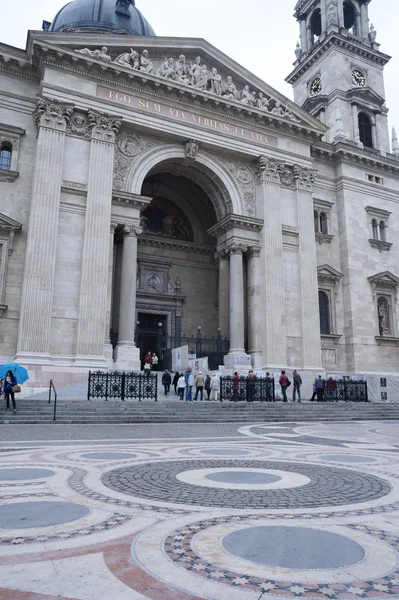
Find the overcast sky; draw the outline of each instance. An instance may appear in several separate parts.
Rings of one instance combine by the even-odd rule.
[[[291,87],[283,81],[291,70],[294,59],[294,51],[300,30],[293,16],[293,10],[296,0],[202,0],[198,3],[191,0],[136,0],[136,5],[151,24],[158,35],[204,38],[288,97],[293,98]],[[395,125],[399,131],[399,50],[398,43],[399,21],[399,0],[373,0],[369,6],[370,19],[377,29],[377,40],[381,45],[381,51],[394,57],[385,69],[386,95],[387,105],[390,109],[389,117],[391,126]],[[3,10],[0,25],[0,42],[25,48],[27,29],[41,29],[43,19],[51,21],[58,10],[65,4],[66,0],[16,0],[7,3],[7,10]]]

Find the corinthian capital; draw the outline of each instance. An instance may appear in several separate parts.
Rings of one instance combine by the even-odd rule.
[[[316,177],[315,173],[306,168],[301,167],[297,165],[293,165],[293,172],[297,187],[300,189],[308,191],[312,191],[314,182]]]
[[[92,133],[92,139],[113,143],[115,142],[115,137],[122,123],[122,118],[102,113],[103,114],[97,113],[93,111],[89,111],[88,116],[89,123]]]
[[[279,176],[279,165],[275,159],[271,159],[265,156],[260,156],[258,160],[257,170],[259,177],[261,181],[266,180],[272,182],[278,183],[280,179]]]
[[[233,242],[233,243],[229,245],[226,249],[226,250],[230,255],[235,254],[242,254],[248,251],[248,246],[244,244],[240,243]]]
[[[138,226],[132,225],[124,225],[123,230],[123,232],[124,236],[129,237],[136,237],[142,234],[143,232],[143,228]]]
[[[33,115],[36,127],[45,127],[61,131],[65,131],[68,123],[73,113],[74,106],[69,104],[65,104],[58,101],[40,96],[37,96],[37,104]]]

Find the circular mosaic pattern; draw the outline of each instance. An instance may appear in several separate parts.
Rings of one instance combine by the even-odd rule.
[[[256,472],[234,471],[221,471],[221,472],[206,474],[204,478],[214,481],[226,483],[253,484],[265,484],[274,483],[281,480],[281,478],[277,476],[261,472],[257,473]]]
[[[55,502],[31,501],[0,506],[0,529],[6,530],[11,529],[19,529],[45,527],[68,523],[82,518],[86,516],[90,513],[90,509],[82,505],[68,502]]]
[[[218,456],[247,456],[251,454],[251,452],[246,450],[242,450],[236,449],[238,450],[230,449],[213,449],[211,450],[203,450],[202,449],[201,454],[207,455]]]
[[[301,527],[269,526],[265,527],[253,527],[236,531],[227,535],[222,542],[224,549],[235,556],[254,563],[271,567],[306,570],[313,569],[334,569],[354,564],[362,560],[365,555],[365,550],[357,543],[349,538],[326,531]]]
[[[277,461],[249,460],[184,460],[127,466],[110,471],[103,476],[102,481],[105,486],[115,491],[132,496],[163,502],[201,506],[231,507],[241,509],[283,509],[349,505],[378,499],[388,494],[391,488],[389,483],[376,476],[335,467]],[[307,485],[289,489],[247,490],[206,488],[198,485],[188,484],[177,479],[178,475],[185,471],[197,469],[216,469],[214,468],[259,469],[280,470],[306,476],[311,480]]]
[[[136,454],[131,453],[117,452],[92,452],[88,453],[80,454],[81,458],[97,460],[115,460],[132,459],[136,458]]]
[[[325,455],[321,457],[323,461],[324,460],[335,462],[350,463],[369,463],[376,462],[374,458],[369,457],[352,455]]]
[[[0,469],[0,481],[20,481],[40,479],[47,478],[52,476],[56,473],[52,470],[37,468],[22,468],[15,467],[9,468]]]

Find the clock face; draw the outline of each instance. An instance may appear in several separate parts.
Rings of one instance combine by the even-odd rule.
[[[360,87],[364,87],[366,82],[364,74],[359,70],[355,68],[352,72],[352,80],[353,84]]]
[[[315,96],[320,93],[322,89],[322,85],[321,80],[320,78],[315,78],[311,84],[310,89],[310,94],[311,96]]]

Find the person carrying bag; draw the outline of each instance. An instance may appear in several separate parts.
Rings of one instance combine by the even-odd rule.
[[[5,394],[6,402],[6,409],[9,410],[10,408],[10,396],[13,404],[13,409],[14,415],[16,412],[16,405],[15,398],[14,394],[20,392],[21,390],[20,386],[17,384],[17,380],[10,369],[6,374],[4,382],[4,386],[3,390]]]

